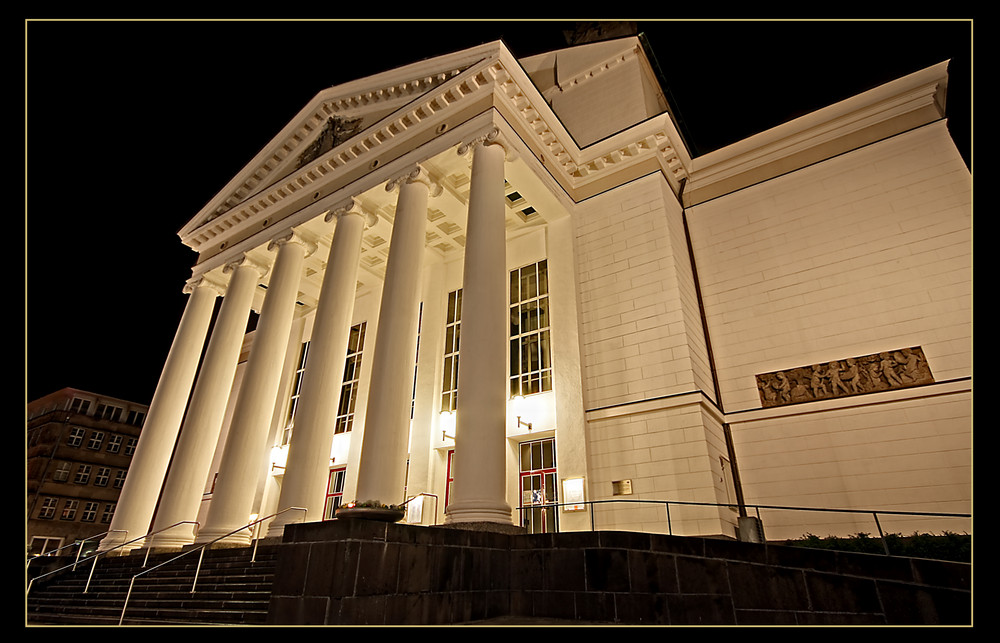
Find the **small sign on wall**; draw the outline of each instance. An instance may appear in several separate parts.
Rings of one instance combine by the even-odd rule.
[[[613,495],[617,496],[620,495],[632,495],[632,484],[631,480],[612,481]]]
[[[584,504],[576,504],[585,502],[584,489],[584,478],[581,477],[577,478],[569,478],[563,480],[563,499],[566,504],[563,507],[563,511],[582,511],[586,508]]]

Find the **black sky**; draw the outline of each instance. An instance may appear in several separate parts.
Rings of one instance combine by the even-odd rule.
[[[565,21],[371,21],[27,21],[26,26],[26,236],[26,398],[30,400],[67,386],[149,403],[186,300],[181,290],[196,256],[175,235],[314,95],[326,87],[500,38],[518,58],[564,47],[564,32],[575,25]],[[911,72],[950,59],[949,124],[967,159],[971,146],[971,21],[709,21],[655,21],[637,23],[651,45],[692,154],[699,155]]]

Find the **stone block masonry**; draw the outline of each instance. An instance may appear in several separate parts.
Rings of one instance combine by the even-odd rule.
[[[609,623],[638,625],[971,625],[971,565],[959,563],[796,548],[722,540],[626,532],[574,532],[551,534],[512,534],[354,520],[289,525],[280,548],[268,620],[273,625],[440,625],[485,622]]]

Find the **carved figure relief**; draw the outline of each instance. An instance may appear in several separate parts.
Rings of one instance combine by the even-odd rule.
[[[891,351],[755,375],[762,406],[768,407],[848,396],[925,384],[934,382],[929,366],[920,346]]]
[[[322,130],[315,140],[299,156],[297,166],[299,168],[321,156],[341,143],[356,135],[362,128],[362,118],[330,117]]]

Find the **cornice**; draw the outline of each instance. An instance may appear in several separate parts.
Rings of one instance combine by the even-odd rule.
[[[705,156],[691,160],[668,114],[661,114],[584,148],[579,147],[525,72],[502,43],[491,43],[465,52],[419,63],[323,91],[178,235],[204,259],[230,252],[268,227],[339,192],[489,110],[496,110],[569,198],[576,202],[658,170],[687,205],[790,171],[943,114],[942,90],[946,82],[946,63],[880,87]],[[315,137],[331,115],[363,115],[374,106],[386,106],[387,114],[352,138],[292,171],[289,164]],[[581,75],[587,78],[615,61],[606,59]]]
[[[691,206],[730,192],[815,163],[943,118],[945,114],[944,103],[947,84],[947,62],[943,62],[803,116],[693,160],[690,165],[689,178],[684,195],[684,206]]]

